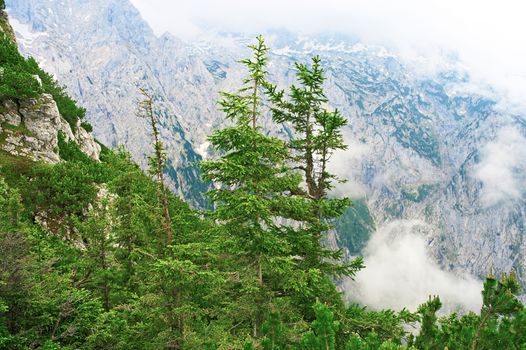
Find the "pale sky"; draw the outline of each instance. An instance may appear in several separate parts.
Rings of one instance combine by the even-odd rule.
[[[526,106],[526,5],[526,1],[518,0],[342,0],[267,0],[263,1],[247,0],[195,0],[187,1],[153,0],[131,0],[158,34],[168,31],[176,36],[188,39],[198,36],[204,27],[252,34],[270,29],[282,28],[301,33],[336,32],[353,35],[366,44],[382,45],[408,57],[423,57],[434,63],[446,55],[455,54],[467,68],[476,83],[486,83],[509,97],[511,101]]]

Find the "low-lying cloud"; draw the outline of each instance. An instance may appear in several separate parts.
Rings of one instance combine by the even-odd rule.
[[[507,126],[499,130],[495,140],[488,143],[480,150],[481,161],[475,168],[474,173],[475,177],[482,182],[481,201],[484,206],[487,207],[514,200],[521,199],[526,191],[526,139],[519,131],[517,127]]]
[[[335,188],[332,190],[331,194],[338,196],[343,196],[358,199],[364,197],[366,194],[366,188],[360,181],[361,164],[364,158],[370,151],[370,146],[358,141],[353,141],[352,137],[348,135],[345,138],[348,149],[335,152],[331,159],[328,170],[342,180],[347,180],[344,182],[335,184]]]
[[[375,308],[392,308],[398,310],[406,307],[413,311],[421,304],[427,301],[429,295],[439,295],[444,306],[442,312],[460,309],[465,310],[479,311],[482,303],[481,293],[482,282],[468,275],[459,275],[442,270],[436,261],[428,254],[425,234],[430,228],[425,223],[418,221],[401,220],[392,222],[378,229],[371,238],[364,252],[365,268],[358,273],[354,281],[348,280],[344,282],[348,301],[357,302]]]

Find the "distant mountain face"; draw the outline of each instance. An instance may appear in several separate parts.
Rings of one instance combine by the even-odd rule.
[[[464,73],[446,70],[431,78],[423,78],[404,66],[397,57],[380,48],[371,48],[344,38],[326,37],[298,37],[289,33],[270,33],[268,37],[271,48],[270,79],[285,87],[294,82],[293,61],[304,61],[317,54],[322,57],[328,78],[326,88],[331,105],[350,118],[346,133],[350,146],[349,151],[337,155],[333,163],[334,171],[350,180],[337,191],[356,198],[356,204],[338,224],[338,232],[333,241],[355,255],[363,249],[374,229],[394,220],[418,220],[425,224],[424,236],[430,252],[445,270],[466,271],[480,277],[489,271],[516,271],[521,281],[526,282],[526,223],[525,180],[526,118],[506,110],[493,99],[468,91],[469,79]],[[205,137],[224,123],[216,103],[219,90],[232,90],[238,86],[244,73],[237,61],[247,55],[246,45],[251,39],[229,34],[211,34],[198,42],[186,43],[169,34],[157,38],[128,0],[62,0],[7,0],[7,6],[22,52],[36,57],[46,70],[53,72],[79,102],[86,107],[96,135],[102,142],[112,146],[123,144],[143,166],[150,151],[150,135],[147,123],[136,116],[139,86],[150,88],[158,97],[163,137],[168,151],[169,175],[173,189],[196,205],[204,204],[199,194],[205,187],[200,181],[195,162],[212,154]],[[268,124],[274,134],[283,134],[287,131]]]

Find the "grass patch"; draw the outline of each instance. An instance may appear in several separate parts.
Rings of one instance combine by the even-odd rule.
[[[4,122],[0,124],[2,129],[5,130],[9,130],[14,133],[19,134],[30,136],[33,136],[33,134],[22,122],[19,126],[15,125]]]
[[[0,174],[6,181],[9,185],[14,186],[19,183],[21,178],[30,173],[32,168],[38,163],[26,157],[19,156],[15,156],[3,150],[0,150]]]

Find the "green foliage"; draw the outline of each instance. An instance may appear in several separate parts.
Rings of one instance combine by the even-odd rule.
[[[261,90],[264,80],[267,47],[260,37],[257,45],[252,47],[254,54],[254,58],[242,61],[248,67],[249,77],[244,82],[245,86],[237,93],[223,93],[224,98],[220,103],[227,119],[233,120],[234,126],[217,131],[209,138],[212,145],[223,154],[219,159],[200,163],[204,179],[216,183],[216,188],[209,191],[208,196],[217,206],[210,216],[217,224],[217,232],[224,237],[224,251],[228,252],[232,270],[228,272],[239,276],[238,299],[244,312],[239,314],[239,321],[254,329],[254,335],[259,337],[265,313],[273,306],[286,301],[278,295],[300,292],[298,277],[302,276],[297,263],[293,258],[293,244],[290,240],[293,236],[300,233],[289,226],[278,223],[288,217],[293,210],[306,210],[293,206],[303,200],[286,195],[287,191],[298,188],[301,178],[290,170],[286,164],[288,151],[283,141],[265,135],[258,125],[258,119],[261,115]]]
[[[287,349],[286,345],[285,328],[281,320],[280,314],[276,312],[271,312],[268,316],[266,321],[263,325],[262,332],[263,330],[264,337],[262,341],[262,346],[263,350],[283,350]]]
[[[357,338],[364,339],[372,337],[380,342],[391,341],[398,344],[402,343],[408,335],[407,326],[413,326],[419,319],[418,315],[412,313],[405,309],[398,312],[391,310],[370,310],[355,304],[353,304],[348,307],[342,320],[342,332],[345,334],[355,334]]]
[[[98,191],[94,183],[94,178],[93,174],[89,172],[89,167],[82,163],[78,162],[73,162],[69,163],[60,163],[54,166],[46,165],[41,165],[35,166],[29,176],[27,188],[24,189],[24,199],[33,212],[40,213],[46,216],[57,226],[68,224],[69,218],[73,216],[82,217],[88,206],[94,202]]]
[[[172,244],[172,233],[171,216],[168,201],[168,190],[164,183],[164,173],[166,169],[166,155],[163,143],[160,137],[158,126],[158,117],[154,110],[154,100],[152,95],[144,89],[140,89],[143,96],[144,100],[139,103],[141,117],[148,119],[153,135],[153,140],[152,145],[155,152],[148,158],[149,162],[149,167],[148,172],[156,178],[158,186],[158,199],[164,213],[165,221],[166,238],[167,244]]]
[[[114,220],[113,205],[108,198],[94,204],[97,206],[89,211],[83,221],[75,220],[74,224],[80,235],[86,247],[84,254],[86,266],[84,273],[90,273],[90,279],[86,284],[92,286],[91,289],[96,291],[106,311],[110,310],[113,303],[114,285],[119,272],[117,263],[112,245],[117,243],[112,234],[114,230]]]
[[[348,263],[342,263],[342,251],[329,249],[321,244],[325,234],[334,227],[334,223],[349,207],[351,203],[348,198],[328,197],[328,193],[339,179],[328,171],[328,164],[334,152],[348,149],[343,139],[342,129],[348,123],[338,110],[330,110],[325,107],[328,101],[323,88],[325,78],[320,57],[313,57],[311,66],[301,63],[295,63],[296,75],[299,86],[291,85],[288,93],[267,82],[263,83],[274,121],[292,128],[292,138],[287,143],[287,157],[289,165],[298,170],[307,189],[289,189],[292,193],[303,199],[302,203],[296,201],[294,211],[290,212],[290,218],[302,224],[302,233],[306,239],[295,239],[295,253],[302,257],[300,270],[307,271],[309,275],[315,274],[337,278],[344,276],[351,277],[364,266],[361,256]],[[303,306],[303,313],[312,317],[310,306],[318,299],[330,303],[341,299],[333,297],[335,293],[328,293],[328,285],[321,279],[306,279],[303,287],[311,291],[310,295],[306,293],[296,303]]]
[[[59,155],[62,160],[66,161],[86,163],[90,163],[91,161],[89,157],[84,153],[80,149],[77,143],[74,140],[66,141],[63,131],[58,131],[58,141]]]
[[[336,176],[328,172],[327,168],[328,162],[335,151],[348,149],[342,137],[342,128],[347,124],[347,120],[337,110],[329,111],[324,105],[328,100],[323,90],[323,84],[325,80],[324,71],[321,65],[321,59],[318,55],[312,58],[312,66],[296,62],[295,67],[297,71],[296,76],[300,86],[292,85],[287,98],[284,90],[278,90],[276,86],[266,83],[267,95],[273,104],[271,108],[273,119],[278,123],[290,123],[294,131],[294,136],[288,145],[292,151],[292,160],[296,162],[304,173],[309,195],[317,199],[323,198],[334,185],[332,180],[337,180]]]
[[[524,334],[524,307],[516,297],[519,292],[519,286],[515,276],[512,272],[498,280],[491,275],[487,276],[482,293],[483,299],[483,304],[480,315],[469,313],[460,317],[455,314],[439,318],[435,315],[442,305],[437,297],[431,299],[425,304],[419,307],[419,312],[422,317],[422,327],[420,333],[416,338],[415,345],[418,349],[436,349],[440,348],[459,349],[522,349],[526,346]]]
[[[67,143],[61,138],[61,155],[68,161],[54,165],[33,164],[13,183],[17,190],[0,181],[0,252],[3,258],[0,270],[0,343],[11,349],[24,348],[38,344],[43,348],[113,348],[130,349],[129,343],[137,343],[137,349],[147,348],[153,338],[165,343],[166,324],[153,319],[146,329],[143,323],[147,315],[169,317],[175,314],[165,306],[170,295],[163,288],[161,282],[180,282],[167,273],[180,267],[184,268],[178,276],[207,275],[211,271],[203,266],[210,262],[211,249],[197,249],[196,240],[206,240],[193,232],[204,232],[195,213],[173,196],[169,196],[171,209],[185,240],[174,246],[174,255],[162,257],[158,238],[159,217],[153,209],[156,205],[156,185],[130,160],[129,155],[121,151],[111,152],[106,149],[102,156],[102,163],[94,162],[80,153],[74,143]],[[193,304],[200,321],[201,311],[212,305],[216,283],[206,282],[202,293],[197,293],[198,279],[192,278],[184,287],[188,298],[177,312],[188,316],[188,307]],[[96,198],[95,180],[102,181],[117,197]],[[46,221],[47,231],[32,223],[36,212]],[[13,167],[2,167],[2,174],[13,171]],[[105,168],[103,177],[94,165]],[[186,339],[199,339],[202,337],[188,335]],[[204,304],[195,304],[199,295]],[[158,333],[158,338],[150,336]]]
[[[93,126],[89,123],[84,121],[81,123],[81,127],[85,130],[90,133],[93,132]]]
[[[22,212],[21,199],[19,192],[15,189],[10,188],[6,183],[3,178],[0,177],[0,219],[3,224],[1,228],[2,230],[17,229],[20,223],[20,217]]]
[[[11,99],[36,98],[43,91],[29,67],[28,63],[20,54],[16,46],[6,34],[0,32],[0,101]]]
[[[79,166],[86,169],[85,172],[91,180],[92,183],[101,184],[107,182],[111,179],[111,172],[108,168],[108,165],[100,162],[91,158],[81,150],[78,144],[73,140],[66,141],[63,133],[59,130],[58,135],[58,148],[60,158],[63,160],[71,163],[75,163]],[[101,157],[105,157],[103,153]]]
[[[26,59],[19,53],[15,43],[6,35],[0,32],[0,101],[8,99],[19,100],[27,98],[37,98],[42,93],[47,93],[52,95],[57,105],[59,112],[74,129],[77,121],[85,116],[85,109],[78,106],[75,101],[68,96],[63,87],[60,86],[52,76],[41,69],[33,58]],[[40,78],[41,86],[36,77]]]
[[[325,305],[318,303],[314,305],[314,309],[316,318],[311,325],[311,330],[306,333],[302,342],[302,349],[309,350],[335,350],[336,342],[336,333],[340,325],[340,322],[334,320],[334,315],[329,308]]]
[[[338,233],[339,242],[348,249],[351,254],[356,255],[362,251],[375,229],[374,221],[365,202],[362,200],[355,200],[350,208],[348,208],[340,218],[336,220],[335,227]]]
[[[267,48],[260,37],[252,58],[243,61],[249,73],[240,91],[224,94],[220,105],[232,125],[216,132],[209,138],[221,157],[201,163],[205,179],[217,185],[208,193],[215,207],[206,212],[197,212],[140,169],[125,150],[102,147],[100,163],[86,156],[75,143],[58,134],[61,164],[41,164],[0,151],[0,349],[203,349],[322,350],[431,349],[526,349],[526,310],[516,297],[520,292],[515,274],[505,275],[499,280],[489,275],[484,286],[482,312],[439,316],[440,300],[437,296],[418,308],[417,315],[408,311],[372,310],[354,304],[346,307],[331,277],[351,276],[363,266],[360,259],[346,265],[335,261],[342,255],[321,245],[322,238],[349,206],[348,198],[327,198],[327,193],[337,179],[323,168],[331,153],[345,148],[340,131],[346,122],[338,112],[324,110],[323,74],[318,57],[311,66],[297,64],[299,87],[292,86],[287,96],[266,82],[265,71]],[[52,91],[71,124],[82,113],[50,77],[40,72],[35,61],[25,59],[4,44],[0,49],[3,66],[18,67],[19,71],[39,75],[43,83],[42,91]],[[269,106],[276,122],[293,126],[294,139],[285,141],[269,136],[259,121]],[[348,228],[361,217],[363,226],[373,225],[359,201],[342,223]],[[177,234],[166,244],[166,211],[172,219],[169,225]],[[11,98],[26,98],[33,90],[11,92]],[[156,146],[158,171],[163,149]],[[26,133],[27,129],[4,126],[13,132]],[[418,334],[408,334],[418,321],[420,325]],[[165,193],[165,205],[159,205],[160,193]],[[364,237],[349,237],[349,241],[357,242]]]
[[[41,69],[33,58],[29,58],[26,60],[29,71],[33,74],[38,75],[42,83],[42,90],[46,93],[51,94],[57,105],[59,111],[62,116],[69,124],[74,131],[76,127],[78,120],[84,118],[86,112],[84,108],[78,106],[76,102],[67,94],[64,87],[60,86],[53,76]]]
[[[0,264],[0,304],[4,306],[0,314],[0,343],[6,344],[6,348],[26,348],[25,344],[41,344],[47,340],[59,339],[63,343],[75,347],[80,345],[89,332],[93,320],[100,311],[100,303],[92,297],[90,291],[72,289],[64,278],[57,272],[61,265],[59,255],[55,255],[58,249],[65,246],[46,236],[42,236],[37,227],[31,225],[22,215],[23,208],[18,191],[11,189],[0,179],[0,187],[4,200],[0,201],[1,212],[5,214],[0,217],[0,251],[2,255],[2,264]],[[50,256],[57,260],[52,263],[48,260]]]
[[[437,317],[436,314],[442,305],[440,299],[437,297],[430,297],[427,303],[420,306],[418,310],[422,317],[421,322],[421,330],[419,335],[416,340],[415,344],[418,348],[423,350],[434,349],[436,348],[434,343],[438,336],[438,330],[436,326]]]

